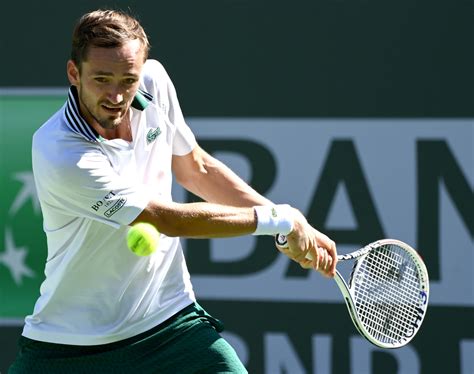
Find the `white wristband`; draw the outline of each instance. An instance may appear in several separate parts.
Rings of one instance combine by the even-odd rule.
[[[287,235],[293,230],[294,217],[291,206],[286,204],[279,204],[281,205],[265,206],[255,206],[254,209],[257,219],[257,227],[253,235],[271,235],[282,234]]]

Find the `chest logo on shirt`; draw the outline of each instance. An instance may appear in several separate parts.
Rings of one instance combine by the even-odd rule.
[[[157,128],[149,130],[146,137],[147,145],[153,142],[161,133],[161,131],[159,127],[157,127]]]

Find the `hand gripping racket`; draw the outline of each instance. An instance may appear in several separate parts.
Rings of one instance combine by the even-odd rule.
[[[335,280],[344,297],[351,318],[359,333],[372,343],[381,348],[396,348],[404,346],[413,338],[420,328],[428,307],[429,289],[429,280],[426,266],[416,251],[408,245],[400,241],[391,239],[384,239],[369,244],[362,248],[351,253],[338,256],[338,261],[355,260],[348,284],[336,269]],[[285,235],[277,235],[275,238],[277,246],[284,248],[288,246]]]

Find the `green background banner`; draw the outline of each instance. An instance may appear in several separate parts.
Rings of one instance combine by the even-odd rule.
[[[31,168],[31,143],[33,131],[64,103],[64,96],[0,96],[0,107],[1,129],[0,146],[2,150],[0,155],[2,192],[0,222],[0,240],[3,249],[0,255],[0,318],[21,318],[31,312],[32,303],[39,294],[39,286],[43,279],[43,271],[46,252],[46,241],[42,228],[42,221],[40,208],[35,189]]]

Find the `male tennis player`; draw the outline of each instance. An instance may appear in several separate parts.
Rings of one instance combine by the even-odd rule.
[[[201,149],[182,115],[173,84],[159,61],[147,60],[149,45],[147,37],[137,20],[124,13],[110,10],[100,10],[83,15],[74,29],[71,58],[67,64],[67,74],[71,84],[67,101],[35,134],[33,140],[33,170],[43,215],[48,248],[44,282],[32,314],[26,318],[17,359],[10,368],[10,373],[223,373],[242,373],[246,370],[231,347],[219,334],[223,325],[203,310],[196,301],[178,237],[210,238],[234,236],[287,234],[290,247],[284,253],[305,268],[313,268],[328,276],[335,273],[336,251],[334,242],[308,224],[302,214],[287,205],[276,205],[260,195],[220,162]],[[162,233],[158,250],[149,257],[136,257],[127,247],[125,239],[129,226],[137,222],[150,222]],[[201,197],[206,202],[183,204],[173,202],[171,197],[172,172],[183,187]],[[312,261],[305,259],[308,252],[314,257]]]

